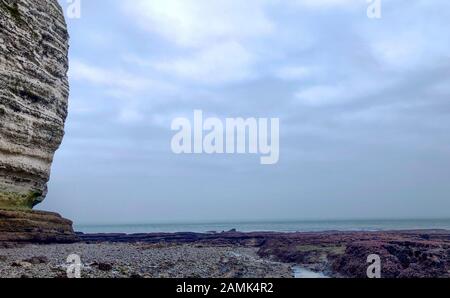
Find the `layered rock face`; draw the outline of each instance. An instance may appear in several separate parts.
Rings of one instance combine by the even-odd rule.
[[[69,88],[67,76],[68,64],[68,35],[62,9],[56,0],[0,0],[0,241],[29,242],[47,243],[54,242],[72,242],[78,239],[74,234],[71,222],[54,213],[38,211],[31,211],[33,207],[41,202],[47,194],[47,184],[54,153],[60,145],[64,134],[64,124],[67,114]]]
[[[78,237],[74,234],[71,221],[63,218],[58,214],[49,212],[37,211],[28,211],[0,210],[0,247],[2,242],[43,243],[70,243],[78,241]]]
[[[62,140],[64,132],[64,124],[67,114],[67,105],[69,89],[67,77],[68,63],[68,35],[63,13],[61,8],[56,0],[0,0],[0,209],[30,209],[42,201],[46,196],[51,164],[55,152]]]

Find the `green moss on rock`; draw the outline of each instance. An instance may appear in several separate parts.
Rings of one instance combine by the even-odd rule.
[[[41,192],[35,191],[30,191],[32,192],[24,193],[0,192],[0,209],[13,210],[31,210],[35,206],[41,202],[43,196]]]

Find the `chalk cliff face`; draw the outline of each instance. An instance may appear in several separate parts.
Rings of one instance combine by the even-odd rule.
[[[67,105],[69,89],[67,76],[68,64],[68,35],[62,9],[56,0],[0,0],[0,245],[6,242],[26,242],[39,243],[74,242],[79,240],[72,230],[72,222],[54,213],[30,210],[45,198],[53,157],[62,140],[64,133],[64,124],[67,114]]]
[[[55,152],[61,143],[64,133],[64,124],[67,114],[68,97],[69,89],[67,77],[68,63],[68,34],[62,9],[56,0],[0,0],[0,209],[30,209],[42,201],[46,195],[52,160]]]

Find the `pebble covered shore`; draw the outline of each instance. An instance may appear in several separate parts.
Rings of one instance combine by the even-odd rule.
[[[256,248],[233,246],[205,246],[197,244],[168,245],[164,244],[147,244],[107,243],[89,244],[80,243],[76,244],[42,245],[25,245],[20,247],[0,248],[0,278],[65,278],[68,264],[66,260],[69,255],[76,254],[80,256],[83,264],[81,271],[82,278],[154,278],[158,277],[173,278],[179,277],[218,278],[259,278],[272,277],[289,278],[294,276],[290,265],[261,259],[256,253]]]

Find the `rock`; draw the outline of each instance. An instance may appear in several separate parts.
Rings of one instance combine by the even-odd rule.
[[[24,211],[0,210],[0,242],[11,242],[34,243],[71,243],[79,241],[79,237],[74,234],[71,221],[63,218],[59,215],[54,213],[39,211]]]
[[[22,261],[17,261],[15,262],[14,262],[10,265],[13,267],[30,268],[32,267],[32,264],[28,262]]]
[[[296,233],[273,239],[267,239],[261,247],[258,254],[264,257],[271,257],[279,261],[307,265],[328,272],[337,277],[367,278],[367,270],[368,266],[367,259],[369,255],[376,254],[380,256],[381,262],[381,274],[383,278],[410,278],[425,277],[430,278],[443,277],[450,277],[450,254],[449,231],[430,231],[426,234],[422,231],[376,232],[351,232],[333,233],[329,232],[317,233]]]
[[[0,5],[0,209],[8,211],[0,211],[0,240],[7,241],[65,242],[74,240],[71,222],[63,219],[58,214],[30,211],[33,207],[43,201],[47,193],[47,184],[54,155],[63,138],[65,121],[67,114],[69,87],[67,75],[68,67],[68,34],[62,9],[56,0],[35,1],[31,0],[1,0]]]
[[[418,235],[417,239],[407,239],[407,242],[403,239],[385,241],[381,239],[350,243],[344,255],[337,259],[333,266],[335,270],[345,275],[356,277],[366,277],[367,264],[364,264],[369,254],[376,254],[380,256],[382,268],[382,277],[387,278],[437,278],[450,277],[450,260],[448,256],[450,250],[450,246],[447,242],[427,241],[423,241],[421,235]]]
[[[111,264],[105,263],[100,263],[102,262],[98,263],[98,265],[97,265],[99,270],[102,271],[106,271],[104,272],[111,271],[113,267],[112,266]]]
[[[33,257],[22,261],[30,263],[34,265],[42,264],[46,264],[50,262],[49,261],[47,257],[43,256],[36,256],[38,257]]]

